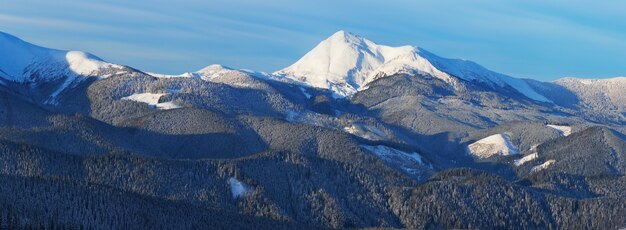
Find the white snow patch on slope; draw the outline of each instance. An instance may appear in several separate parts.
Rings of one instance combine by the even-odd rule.
[[[509,134],[505,133],[503,134],[497,134],[484,138],[473,143],[468,146],[468,150],[469,154],[479,158],[486,158],[497,155],[508,155],[519,154],[518,148],[511,142]]]
[[[99,58],[91,54],[79,51],[69,51],[65,54],[65,58],[69,66],[69,67],[73,72],[83,76],[89,76],[99,73],[97,72],[108,68],[115,67],[119,68],[120,66],[109,63],[103,61]]]
[[[565,136],[569,136],[571,133],[572,132],[572,128],[570,126],[566,126],[550,125],[546,125],[549,127],[557,130],[558,132],[559,130],[560,135]]]
[[[339,31],[320,43],[296,62],[290,66],[274,73],[275,78],[289,79],[307,85],[318,88],[329,89],[335,97],[349,97],[358,91],[366,89],[368,84],[382,77],[400,73],[418,74],[429,75],[440,79],[452,85],[456,84],[456,77],[468,81],[479,81],[494,86],[504,87],[508,85],[529,98],[544,102],[551,102],[547,98],[534,91],[524,80],[511,77],[491,71],[473,62],[463,60],[442,58],[420,48],[412,46],[391,47],[377,44],[362,37],[343,31]]]
[[[413,152],[407,152],[403,151],[393,148],[382,145],[373,146],[367,145],[359,145],[364,149],[372,153],[381,159],[389,164],[396,166],[400,168],[409,174],[416,176],[420,176],[424,170],[432,170],[432,165],[425,163],[422,156],[420,154]]]
[[[144,93],[138,93],[140,94],[135,94],[125,97],[122,98],[122,100],[130,100],[138,102],[145,103],[155,108],[163,110],[167,110],[172,109],[181,108],[181,106],[174,104],[176,103],[170,102],[164,102],[160,103],[159,101],[162,96],[166,95],[166,94]]]
[[[361,124],[352,124],[343,128],[344,131],[354,135],[357,136],[370,140],[386,140],[387,138],[385,133],[379,129],[375,127],[363,125]]]
[[[122,98],[124,100],[130,100],[138,102],[146,103],[151,105],[155,105],[159,103],[159,99],[165,94],[145,93],[138,93],[140,94],[135,94]]]
[[[250,188],[242,182],[232,177],[228,180],[229,185],[230,185],[232,197],[235,199],[238,198],[243,197],[248,193],[250,192]]]
[[[531,171],[532,173],[537,172],[543,170],[547,168],[551,165],[555,163],[555,160],[549,160],[540,165],[538,165],[532,168]]]
[[[163,110],[169,110],[173,109],[182,108],[182,106],[175,104],[177,103],[171,102],[165,102],[161,103],[158,103],[154,106],[158,109]]]
[[[520,166],[537,158],[538,157],[538,153],[531,153],[533,154],[529,154],[521,158],[514,161],[514,165],[516,166]]]

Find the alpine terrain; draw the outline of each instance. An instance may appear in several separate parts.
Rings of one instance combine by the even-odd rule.
[[[86,52],[57,50],[38,46],[0,31],[0,229],[333,229],[356,228],[452,229],[618,229],[626,227],[626,78],[592,80],[569,78],[548,82],[517,78],[491,71],[471,61],[441,57],[417,46],[390,47],[341,30],[327,38],[291,65],[273,73],[239,70],[215,64],[178,75],[156,74],[109,62]]]

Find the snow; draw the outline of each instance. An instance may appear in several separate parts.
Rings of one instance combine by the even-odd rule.
[[[86,76],[97,74],[101,70],[112,67],[118,67],[118,66],[105,62],[100,59],[94,55],[79,51],[68,51],[65,55],[65,59],[69,65],[69,68],[75,73],[79,75]]]
[[[351,124],[343,128],[344,131],[356,136],[361,137],[365,139],[372,140],[387,140],[386,135],[384,132],[379,129],[375,127],[365,125],[361,124]]]
[[[372,145],[360,145],[360,147],[372,153],[384,161],[392,165],[397,166],[409,174],[417,176],[420,176],[421,172],[425,170],[432,170],[432,165],[426,163],[421,155],[417,153],[413,152],[407,152],[386,146],[382,145],[370,146]]]
[[[546,125],[549,127],[555,129],[559,132],[561,136],[569,136],[571,134],[572,130],[573,129],[569,126],[565,126],[551,125]]]
[[[555,160],[549,160],[539,165],[538,165],[532,168],[531,171],[533,173],[543,170],[547,168],[551,165],[555,163]]]
[[[188,78],[195,77],[190,73],[185,73],[177,75],[162,74],[158,73],[146,72],[148,74],[154,77],[158,78],[162,78],[166,79],[171,78]]]
[[[510,139],[510,135],[506,133],[502,134],[498,134],[492,135],[477,141],[469,145],[468,148],[469,154],[479,158],[486,158],[497,155],[510,155],[519,154],[518,147],[514,146]]]
[[[208,82],[225,84],[235,88],[266,90],[266,86],[263,82],[254,77],[253,74],[243,70],[236,70],[221,65],[213,64],[194,72],[188,72],[177,75],[172,75],[153,73],[148,73],[152,76],[158,78],[197,78]]]
[[[174,104],[176,103],[170,102],[159,102],[160,98],[167,94],[145,93],[138,93],[140,94],[135,94],[125,97],[122,98],[122,100],[130,100],[138,102],[145,103],[155,108],[162,110],[167,110],[172,109],[181,108],[181,106]]]
[[[538,153],[531,153],[533,154],[529,154],[519,159],[514,161],[514,165],[516,166],[520,166],[537,158],[538,157]]]
[[[221,65],[213,64],[215,65],[210,65],[196,72],[194,72],[203,78],[201,79],[205,79],[209,80],[223,74],[229,73],[236,70],[225,67]]]
[[[448,59],[437,56],[421,48],[410,46],[391,47],[377,44],[362,37],[343,31],[339,31],[320,43],[296,62],[290,66],[274,73],[277,78],[289,79],[312,87],[328,89],[337,97],[348,97],[360,90],[366,89],[368,84],[381,77],[402,73],[421,74],[433,76],[453,85],[456,81],[455,77],[469,81],[480,81],[495,86],[504,87],[508,85],[529,98],[544,102],[551,102],[549,100],[532,89],[524,80],[511,77],[491,71],[473,62],[455,59]]]
[[[148,73],[152,76],[159,78],[198,78],[202,79],[206,81],[212,81],[212,79],[218,76],[235,72],[239,72],[244,73],[218,64],[214,64],[205,67],[197,71],[193,72],[187,72],[177,75],[173,75],[154,73]]]
[[[487,69],[474,62],[465,60],[443,58],[435,55],[423,49],[419,49],[421,55],[433,63],[434,66],[442,71],[467,81],[477,81],[492,85],[501,87],[510,86],[525,96],[536,101],[547,102],[551,102],[551,101],[535,91],[527,84],[525,80],[511,77],[506,75],[494,72]]]
[[[18,83],[32,81],[42,81],[46,82],[61,79],[63,79],[63,83],[52,93],[45,103],[50,104],[56,104],[56,97],[68,88],[76,85],[88,77],[106,78],[109,74],[102,74],[107,70],[114,68],[120,70],[124,69],[122,66],[105,62],[101,59],[91,54],[79,51],[68,51],[51,49],[38,46],[27,42],[6,33],[0,32],[0,77],[10,81]]]
[[[121,99],[127,100],[131,100],[139,102],[146,103],[151,105],[155,105],[159,103],[159,99],[166,94],[145,93],[140,93],[138,94],[134,94],[123,98]]]
[[[98,75],[103,70],[109,68],[122,68],[121,66],[105,62],[101,59],[91,54],[79,51],[67,51],[50,49],[34,45],[8,34],[0,32],[0,69],[4,74],[1,75],[8,80],[16,82],[21,82],[26,81],[30,74],[39,71],[40,77],[44,80],[52,80],[61,76],[71,75],[92,76]]]
[[[393,74],[405,70],[423,70],[433,75],[448,80],[448,75],[437,70],[424,59],[415,54],[416,48],[411,46],[393,47],[379,45],[361,37],[343,31],[339,31],[323,41],[294,64],[282,70],[276,72],[275,75],[279,75],[319,88],[329,89],[338,96],[343,97],[351,95],[361,88],[373,81],[382,74]]]
[[[229,178],[228,182],[230,186],[231,192],[233,199],[243,197],[250,192],[250,188],[242,182],[232,177],[230,178]]]
[[[33,45],[11,35],[1,32],[0,33],[0,70],[5,74],[2,74],[4,78],[10,81],[14,81],[19,82],[23,81],[23,73],[25,69],[35,61],[49,55],[55,52],[63,52],[58,50],[51,50],[41,47]]]
[[[165,102],[163,103],[158,103],[154,106],[158,109],[163,110],[169,110],[173,109],[182,108],[182,107],[178,105],[173,102]]]

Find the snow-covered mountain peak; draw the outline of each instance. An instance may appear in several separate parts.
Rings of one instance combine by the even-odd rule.
[[[112,68],[122,69],[122,66],[112,64],[106,62],[92,54],[80,51],[67,51],[45,48],[29,43],[7,33],[0,32],[0,77],[9,81],[18,82],[46,80],[54,80],[63,77],[68,77],[77,75],[84,76],[93,76],[106,77],[104,76],[99,76],[105,69]],[[37,79],[32,78],[37,75]]]
[[[458,80],[477,81],[493,86],[504,87],[508,85],[530,98],[539,101],[550,102],[546,98],[534,91],[524,80],[511,77],[491,71],[473,62],[464,60],[442,58],[423,49],[413,46],[406,46],[394,47],[377,44],[360,36],[344,31],[338,31],[320,43],[296,62],[290,66],[274,73],[275,76],[281,77],[314,87],[328,89],[332,91],[337,97],[346,97],[366,88],[367,84],[379,78],[401,73],[428,75],[442,80],[454,86]]]
[[[227,67],[217,64],[213,64],[208,66],[207,66],[195,72],[197,74],[201,76],[213,76],[213,75],[228,71],[237,71]]]
[[[377,44],[360,36],[344,31],[338,31],[323,41],[292,65],[274,73],[316,87],[329,89],[339,96],[350,96],[371,82],[382,76],[408,71],[423,72],[448,81],[450,77],[435,68],[426,60],[418,55],[416,47],[410,46],[392,47]]]

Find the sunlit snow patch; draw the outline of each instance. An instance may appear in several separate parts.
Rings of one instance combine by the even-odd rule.
[[[172,109],[181,108],[181,106],[174,104],[176,103],[170,102],[165,102],[159,103],[159,99],[166,94],[143,93],[142,93],[138,94],[135,94],[125,97],[122,98],[122,100],[130,100],[138,102],[145,103],[155,108],[163,110],[167,110]]]
[[[567,136],[571,134],[572,130],[573,129],[569,126],[565,126],[551,125],[546,125],[549,127],[557,130],[558,132],[559,130],[560,135],[565,136]]]
[[[538,165],[536,166],[531,169],[531,172],[537,172],[543,170],[547,168],[554,163],[555,163],[555,160],[549,160],[543,163],[544,164]]]
[[[386,140],[386,134],[382,131],[379,129],[375,127],[358,124],[352,124],[343,128],[344,131],[354,135],[357,136],[370,140]]]
[[[250,189],[242,182],[236,179],[231,177],[228,181],[229,184],[231,189],[231,193],[234,199],[241,197],[243,197],[248,193],[250,192]]]
[[[504,133],[505,134],[497,134],[484,138],[473,143],[468,146],[468,150],[469,154],[479,158],[486,158],[497,155],[510,155],[519,154],[518,148],[512,143],[508,134]]]
[[[417,153],[413,152],[406,152],[393,148],[381,145],[373,146],[365,145],[361,145],[362,148],[372,153],[381,159],[389,164],[400,168],[409,174],[414,176],[421,177],[424,171],[432,170],[432,165],[425,163],[421,155]]]
[[[537,153],[534,153],[527,155],[519,159],[514,161],[515,166],[520,166],[537,158],[538,156],[538,154]]]
[[[163,110],[168,110],[180,108],[182,107],[178,105],[173,102],[164,102],[162,103],[158,103],[154,106],[158,109]]]

